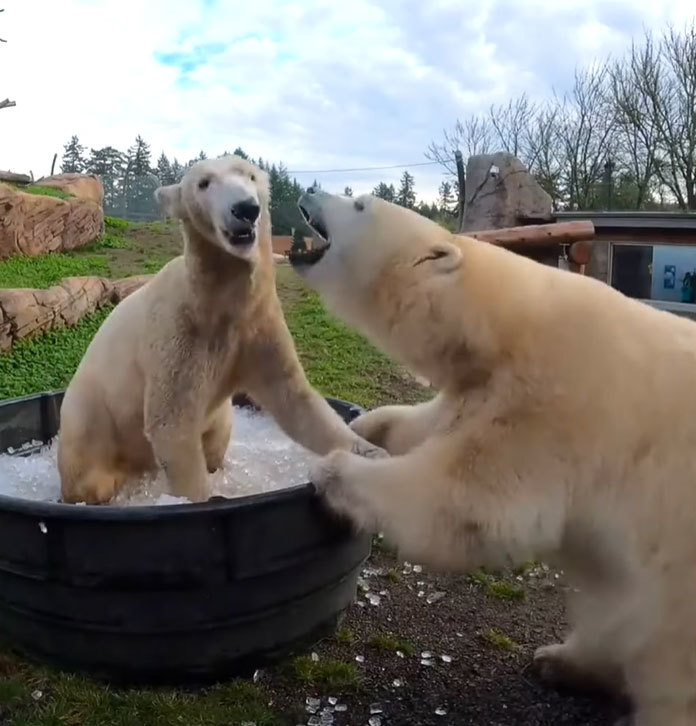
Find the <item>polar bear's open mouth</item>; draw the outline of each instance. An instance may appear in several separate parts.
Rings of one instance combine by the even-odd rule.
[[[233,245],[242,247],[247,245],[251,245],[255,240],[256,236],[255,229],[251,228],[232,231],[227,230],[223,230],[223,234],[229,243]]]
[[[314,234],[323,244],[319,246],[314,246],[308,250],[291,250],[288,257],[291,264],[296,265],[313,265],[319,262],[330,247],[329,236],[325,226],[322,221],[312,216],[306,208],[300,203],[298,206],[304,220]]]

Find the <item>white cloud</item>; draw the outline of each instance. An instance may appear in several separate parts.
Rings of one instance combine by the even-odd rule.
[[[256,0],[249,4],[230,0],[32,0],[3,0],[7,11],[0,16],[0,35],[10,41],[0,47],[0,94],[17,100],[17,108],[0,111],[0,168],[48,173],[52,157],[75,132],[87,146],[113,145],[126,149],[138,132],[150,142],[156,155],[162,150],[186,160],[202,149],[213,155],[240,145],[253,155],[284,162],[292,169],[324,169],[422,162],[427,144],[460,117],[525,91],[538,96],[569,83],[574,66],[623,49],[645,28],[661,28],[668,19],[680,23],[694,14],[691,4],[680,0],[667,7],[645,0],[587,0],[555,5],[555,0],[460,2],[441,0],[420,3],[397,0],[354,0],[350,5],[327,0]],[[378,180],[396,181],[401,172],[395,171],[316,175],[326,188],[368,191]],[[413,168],[418,191],[432,196],[441,177],[438,167]],[[299,178],[309,184],[312,175]]]

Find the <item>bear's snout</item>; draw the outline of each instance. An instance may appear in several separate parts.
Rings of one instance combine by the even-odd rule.
[[[251,224],[255,223],[259,216],[260,212],[260,204],[251,197],[235,203],[231,209],[233,216],[242,221],[247,222]]]

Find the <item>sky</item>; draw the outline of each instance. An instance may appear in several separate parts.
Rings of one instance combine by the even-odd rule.
[[[203,149],[210,157],[241,146],[250,156],[283,162],[306,186],[316,178],[327,190],[340,191],[348,184],[358,193],[370,191],[378,181],[398,182],[402,168],[368,171],[324,171],[425,163],[426,147],[456,121],[526,92],[535,100],[570,86],[574,68],[611,54],[622,54],[647,28],[659,31],[669,22],[679,26],[696,16],[692,0],[580,0],[444,0],[295,0],[17,0],[0,0],[0,36],[9,42],[0,44],[0,97],[17,101],[16,108],[0,110],[0,169],[48,175],[53,156],[75,133],[88,148],[109,145],[125,150],[139,133],[150,143],[155,160],[161,151],[184,162]],[[418,197],[433,200],[444,173],[438,165],[412,166]]]

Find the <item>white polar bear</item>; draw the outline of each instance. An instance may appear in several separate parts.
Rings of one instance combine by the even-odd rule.
[[[308,254],[292,254],[291,261],[300,275],[321,292],[327,306],[400,361],[432,382],[439,393],[427,404],[379,408],[354,420],[354,431],[388,450],[392,458],[370,460],[337,451],[322,459],[314,480],[328,504],[364,528],[384,531],[405,557],[451,570],[518,565],[535,556],[565,569],[577,591],[570,594],[571,633],[565,643],[539,648],[535,660],[544,675],[627,689],[635,704],[635,726],[684,726],[696,724],[696,410],[690,398],[696,393],[696,323],[630,299],[597,280],[545,266],[485,242],[454,235],[412,211],[369,196],[352,199],[311,190],[300,198],[300,208],[324,245]]]
[[[231,436],[233,392],[244,392],[271,414],[290,437],[320,455],[338,447],[368,455],[381,453],[353,432],[308,382],[301,367],[276,294],[272,255],[268,177],[260,168],[234,155],[197,163],[188,169],[181,183],[157,189],[157,197],[170,216],[181,219],[185,253],[166,264],[151,281],[125,299],[111,313],[95,335],[69,385],[61,407],[58,456],[63,501],[108,502],[127,479],[163,468],[173,494],[198,501],[209,498],[207,474],[220,467]]]

